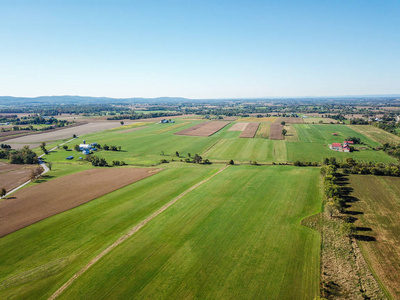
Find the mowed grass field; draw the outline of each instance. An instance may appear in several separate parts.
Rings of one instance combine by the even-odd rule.
[[[400,178],[393,177],[365,175],[350,175],[350,187],[353,188],[352,196],[359,200],[356,202],[352,203],[351,210],[361,212],[357,217],[356,226],[362,229],[356,234],[361,235],[358,242],[362,250],[364,256],[374,272],[379,277],[380,281],[391,294],[394,299],[400,299],[400,226],[399,222],[400,216]],[[369,241],[363,237],[374,237],[377,241]]]
[[[293,125],[296,130],[300,142],[287,142],[288,161],[292,162],[297,160],[302,161],[315,161],[320,162],[326,157],[335,157],[340,161],[344,161],[345,159],[350,157],[356,160],[366,162],[370,161],[375,162],[382,162],[387,163],[391,162],[395,163],[396,159],[392,158],[382,151],[376,151],[369,147],[373,147],[380,146],[380,143],[369,138],[345,125],[333,125],[329,124],[325,125],[303,124],[295,124]],[[366,145],[366,149],[361,150],[348,153],[334,151],[329,149],[329,144],[336,142],[342,143],[347,137],[358,137]],[[338,136],[333,136],[332,133],[338,133]],[[358,146],[365,146],[363,145],[355,145]]]
[[[61,294],[60,299],[188,299],[304,299],[312,299],[319,294],[319,273],[320,237],[318,232],[299,225],[302,219],[320,211],[322,202],[319,168],[300,168],[284,166],[257,167],[253,166],[231,166],[203,185],[189,193],[94,265]]]
[[[39,222],[1,238],[0,243],[1,254],[0,259],[0,299],[16,298],[21,299],[46,299],[89,261],[131,228],[149,216],[165,204],[195,184],[215,173],[219,167],[190,165],[174,165],[154,175],[70,210]]]
[[[370,139],[382,144],[387,142],[390,143],[400,143],[400,137],[385,131],[379,128],[369,125],[362,125],[364,126],[356,125],[348,125],[348,127],[370,138]]]

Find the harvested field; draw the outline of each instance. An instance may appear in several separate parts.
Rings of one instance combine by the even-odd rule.
[[[21,138],[26,136],[35,135],[39,135],[47,133],[52,133],[56,131],[63,130],[65,130],[69,128],[73,128],[82,125],[87,124],[87,122],[80,122],[74,124],[67,127],[56,127],[58,128],[51,129],[44,131],[40,131],[20,130],[0,133],[0,141],[9,141],[12,139],[17,138]],[[16,150],[17,148],[12,147]],[[37,140],[39,139],[38,137]]]
[[[245,128],[244,130],[239,137],[242,138],[254,138],[255,135],[258,129],[260,123],[249,123]]]
[[[95,122],[82,125],[74,127],[61,128],[57,130],[48,131],[42,132],[39,134],[32,134],[25,136],[5,140],[6,143],[11,145],[16,144],[25,144],[45,142],[59,140],[63,139],[72,138],[73,134],[80,135],[96,132],[121,126],[120,122],[115,122],[106,121],[102,122]]]
[[[260,118],[252,117],[248,117],[244,118],[238,119],[238,121],[253,122],[273,122],[278,118],[276,117],[264,117]]]
[[[285,136],[285,140],[287,141],[294,142],[298,142],[300,141],[296,130],[293,125],[289,124],[290,125],[286,125],[283,127],[287,130],[287,134]]]
[[[269,138],[271,140],[283,140],[284,138],[284,136],[282,134],[282,130],[284,127],[279,123],[272,123],[270,127],[270,131]]]
[[[303,118],[297,117],[298,118],[294,117],[280,117],[275,120],[275,123],[279,123],[284,122],[292,124],[302,124],[303,122]]]
[[[220,130],[224,127],[230,123],[231,122],[219,121],[212,121],[208,122],[204,122],[191,127],[183,130],[173,134],[177,135],[196,136],[201,136],[203,137],[210,136]]]
[[[234,124],[227,130],[230,131],[241,131],[241,132],[245,130],[248,124],[251,124],[249,123],[239,122]]]
[[[49,217],[73,208],[137,181],[150,176],[158,171],[157,169],[144,168],[140,169],[134,168],[115,168],[111,169],[93,169],[70,175],[24,189],[17,192],[11,197],[0,202],[0,237],[8,234]]]
[[[260,123],[260,127],[259,125],[257,132],[255,136],[257,138],[269,138],[270,124],[271,123],[262,122],[264,123]]]
[[[9,164],[0,162],[0,189],[5,188],[7,192],[13,189],[22,184],[30,179],[30,174],[34,168],[38,167],[38,165],[21,165]]]

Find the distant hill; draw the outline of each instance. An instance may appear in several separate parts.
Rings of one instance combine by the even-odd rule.
[[[61,104],[88,104],[123,103],[157,103],[178,102],[182,102],[193,101],[185,98],[173,97],[145,98],[118,98],[98,97],[76,96],[67,96],[43,96],[31,98],[27,97],[0,96],[0,105],[22,105]]]
[[[292,102],[305,101],[309,102],[322,101],[333,101],[370,100],[374,101],[378,100],[388,100],[390,101],[400,99],[400,94],[389,94],[385,95],[360,95],[326,96],[293,97],[273,97],[251,98],[208,99],[191,99],[179,97],[138,98],[118,98],[100,97],[78,96],[72,96],[68,95],[62,96],[55,96],[25,97],[0,96],[0,106],[47,105],[55,104],[57,105],[86,104],[122,104],[137,103],[160,104],[174,103],[195,102],[201,103],[233,101],[250,102],[266,101],[273,102]]]

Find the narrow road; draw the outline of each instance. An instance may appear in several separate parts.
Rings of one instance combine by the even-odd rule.
[[[63,285],[52,295],[47,299],[50,300],[55,299],[64,291],[81,275],[85,272],[93,265],[107,254],[113,249],[122,243],[137,232],[148,223],[160,214],[166,210],[180,199],[198,187],[202,185],[226,169],[230,165],[226,165],[220,169],[215,173],[209,177],[198,183],[194,185],[179,195],[171,201],[137,225],[132,228],[125,234],[119,238],[112,244],[94,258],[85,266],[76,273]]]
[[[40,174],[43,175],[49,171],[50,170],[43,160],[42,161],[42,157],[46,154],[40,154],[42,155],[38,156],[39,161],[39,165],[45,170]],[[20,185],[7,193],[6,194],[5,196],[1,197],[0,198],[1,199],[6,197],[10,195],[16,191],[20,189],[31,182],[31,180],[28,180],[28,181]],[[59,147],[77,138],[73,138],[69,140],[56,146],[48,151],[49,152],[53,151]]]

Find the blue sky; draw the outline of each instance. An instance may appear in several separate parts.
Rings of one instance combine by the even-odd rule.
[[[70,0],[34,1],[4,0],[0,3],[0,95],[23,96],[56,95],[106,96],[113,97],[148,97],[171,96],[194,98],[226,98],[389,94],[400,93],[400,1],[336,1],[217,1],[132,1]]]

